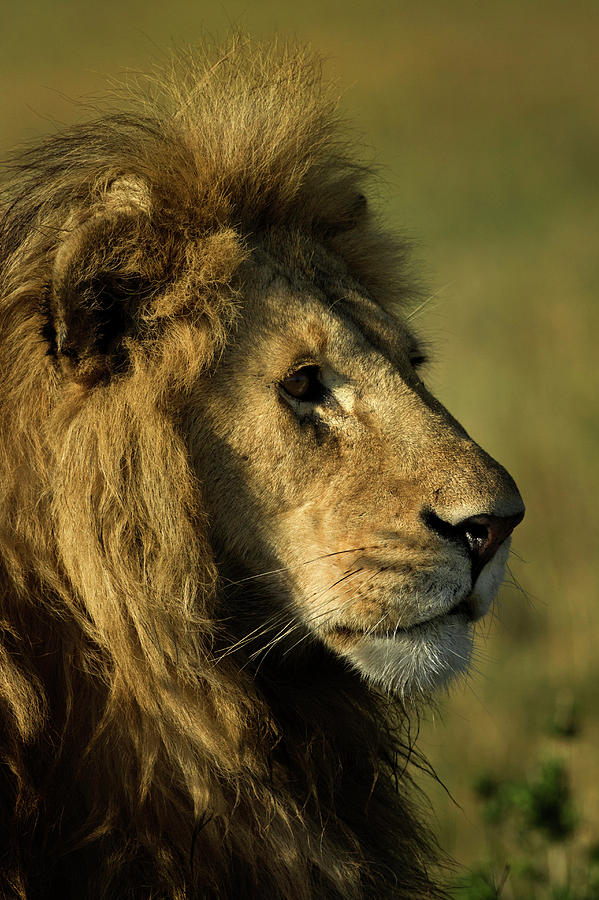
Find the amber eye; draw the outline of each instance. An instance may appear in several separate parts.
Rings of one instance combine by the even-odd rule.
[[[318,402],[322,400],[326,392],[326,390],[319,379],[319,367],[315,365],[302,366],[302,367],[286,376],[280,383],[281,388],[289,395],[295,399],[310,402]]]

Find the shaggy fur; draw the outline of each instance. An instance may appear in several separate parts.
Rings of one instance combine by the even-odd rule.
[[[257,245],[277,248],[277,229],[306,235],[341,260],[352,278],[389,307],[407,298],[402,249],[378,231],[361,197],[366,170],[354,162],[340,141],[333,94],[322,87],[318,63],[301,51],[250,48],[242,41],[206,66],[179,59],[172,72],[138,86],[127,110],[60,132],[11,160],[3,194],[0,239],[0,711],[0,893],[3,898],[94,898],[172,900],[187,898],[415,898],[441,896],[429,878],[430,847],[405,795],[408,722],[396,703],[381,698],[324,648],[314,648],[309,665],[278,669],[277,658],[254,662],[229,614],[203,508],[201,478],[190,463],[188,410],[194,384],[207,378],[234,331],[243,297],[245,264]]]

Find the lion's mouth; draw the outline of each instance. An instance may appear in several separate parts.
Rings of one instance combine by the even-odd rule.
[[[449,616],[462,615],[466,616],[468,621],[474,621],[477,617],[475,604],[474,604],[472,595],[470,593],[445,614],[445,617]]]
[[[336,626],[331,632],[331,636],[335,638],[341,643],[353,643],[357,640],[371,637],[391,639],[406,637],[416,637],[427,632],[432,628],[442,625],[453,619],[462,618],[466,624],[473,622],[478,618],[472,596],[468,595],[448,610],[424,620],[420,620],[409,625],[391,628],[383,626],[372,628],[366,627],[362,629],[354,627]]]

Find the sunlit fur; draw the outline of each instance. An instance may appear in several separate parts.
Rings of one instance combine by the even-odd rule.
[[[447,686],[456,675],[467,672],[472,656],[473,636],[471,622],[467,622],[464,616],[455,615],[450,617],[438,617],[413,626],[407,636],[391,628],[382,636],[368,637],[359,641],[349,649],[348,655],[358,670],[364,673],[370,681],[387,691],[399,694],[402,698],[419,695],[430,695],[435,688]],[[473,599],[477,608],[474,615],[477,620],[487,612],[505,575],[505,560],[509,551],[507,542],[498,552],[496,556],[485,568],[477,580]]]
[[[337,120],[335,91],[322,86],[318,62],[306,51],[236,43],[206,60],[180,59],[155,79],[141,80],[116,111],[63,131],[12,158],[2,198],[0,234],[0,705],[0,893],[3,898],[83,900],[261,898],[296,900],[435,897],[429,842],[406,797],[409,724],[401,704],[377,694],[304,612],[273,606],[285,585],[263,567],[255,541],[269,542],[244,505],[244,491],[275,490],[277,474],[264,444],[258,449],[264,480],[257,485],[243,454],[228,458],[218,443],[206,457],[210,414],[216,407],[219,374],[234,348],[261,335],[244,312],[260,250],[274,256],[283,271],[296,263],[318,283],[318,259],[343,274],[390,311],[409,298],[403,248],[381,232],[362,200],[366,170],[347,152]],[[310,583],[309,544],[289,530],[279,540],[301,551],[297,591]],[[296,630],[281,654],[265,652],[284,629]],[[232,430],[248,407],[246,394],[221,426]],[[285,578],[295,563],[281,551]],[[381,678],[393,687],[399,675]]]

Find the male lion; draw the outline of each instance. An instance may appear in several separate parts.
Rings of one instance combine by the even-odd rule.
[[[253,48],[239,41],[230,52],[204,69],[185,62],[157,88],[150,85],[136,108],[66,130],[15,157],[3,195],[0,238],[1,666],[0,889],[3,898],[182,900],[186,898],[414,898],[441,896],[430,874],[430,845],[404,794],[409,753],[405,706],[467,668],[473,625],[487,610],[502,578],[510,533],[524,513],[515,484],[428,392],[417,373],[426,355],[402,312],[413,295],[402,248],[379,229],[362,194],[367,173],[341,144],[333,94],[321,85],[317,63],[304,51]]]

